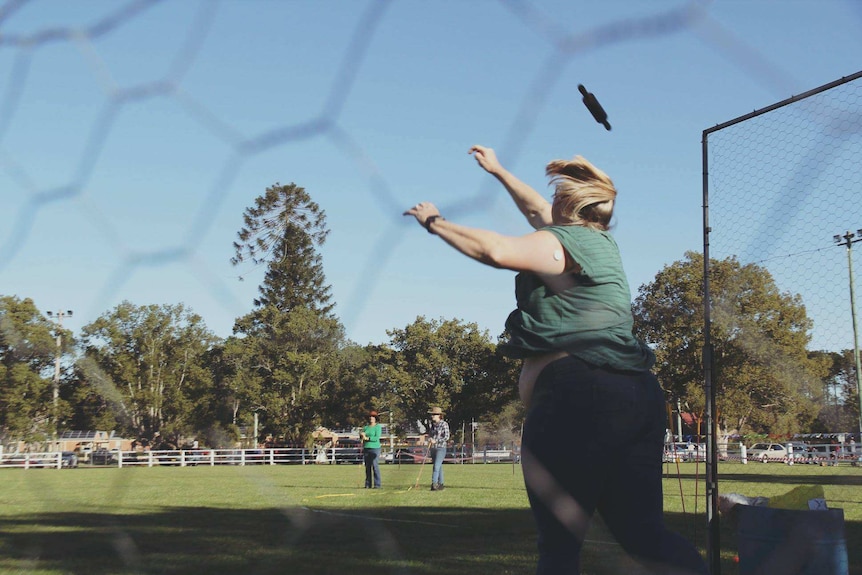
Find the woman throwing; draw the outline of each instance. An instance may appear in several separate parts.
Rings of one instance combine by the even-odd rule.
[[[592,515],[598,510],[614,536],[630,555],[663,573],[706,574],[706,565],[692,544],[666,529],[663,519],[662,454],[665,431],[664,394],[651,370],[655,355],[632,335],[631,295],[615,239],[608,233],[617,193],[609,177],[582,157],[549,162],[545,171],[555,189],[552,204],[501,166],[491,148],[476,145],[469,150],[482,168],[499,180],[535,232],[517,238],[446,221],[433,204],[424,201],[404,212],[464,255],[490,266],[516,271],[516,308],[505,321],[510,340],[500,346],[505,355],[523,360],[518,392],[527,409],[523,441],[523,459],[526,488],[538,530],[538,574],[578,574],[582,543]],[[571,437],[580,440],[578,457],[567,456]]]

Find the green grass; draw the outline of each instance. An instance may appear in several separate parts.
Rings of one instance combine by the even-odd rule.
[[[420,465],[383,466],[383,490],[364,490],[361,466],[296,466],[107,468],[68,470],[0,470],[0,573],[70,574],[331,574],[532,574],[535,562],[535,533],[519,466],[499,465],[446,465],[446,491],[429,492],[430,466],[424,466],[419,488],[411,489],[420,471]],[[720,468],[720,491],[769,496],[784,493],[798,485],[823,484],[830,507],[844,507],[852,574],[862,575],[862,468],[726,464]],[[705,549],[704,465],[682,464],[678,479],[675,465],[666,467],[665,506],[668,525]],[[641,572],[613,542],[597,520],[584,547],[583,573],[590,575]],[[722,574],[736,575],[734,531],[722,523]]]

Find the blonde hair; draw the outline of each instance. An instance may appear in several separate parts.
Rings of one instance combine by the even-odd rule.
[[[550,184],[555,186],[555,191],[552,213],[554,224],[567,224],[584,226],[602,231],[608,231],[613,213],[617,192],[611,179],[602,171],[580,156],[576,156],[571,160],[553,160],[546,167],[546,174],[550,179]]]

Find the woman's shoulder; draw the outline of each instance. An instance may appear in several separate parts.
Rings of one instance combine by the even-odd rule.
[[[595,249],[600,250],[617,249],[616,241],[610,232],[573,224],[571,225],[555,225],[542,228],[543,231],[547,231],[555,235],[560,242],[565,246],[571,248],[579,246],[589,250]]]
[[[600,230],[582,225],[572,224],[555,224],[544,227],[539,231],[548,231],[556,235],[561,236],[594,237],[612,237],[609,231]]]

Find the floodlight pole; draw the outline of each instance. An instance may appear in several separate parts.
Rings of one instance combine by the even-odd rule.
[[[48,318],[56,319],[57,324],[56,341],[56,349],[54,366],[52,416],[53,420],[53,434],[56,441],[58,433],[59,421],[58,413],[60,374],[61,372],[60,365],[62,353],[62,322],[64,317],[73,317],[73,310],[60,310],[56,312],[47,311]]]
[[[852,244],[857,242],[862,241],[862,228],[855,233],[848,231],[842,236],[837,235],[833,237],[837,245],[845,245],[848,261],[849,288],[853,334],[853,343],[857,397],[859,410],[857,421],[857,430],[860,434],[860,441],[862,441],[862,372],[860,369],[860,360],[855,302],[854,277],[852,263]]]

